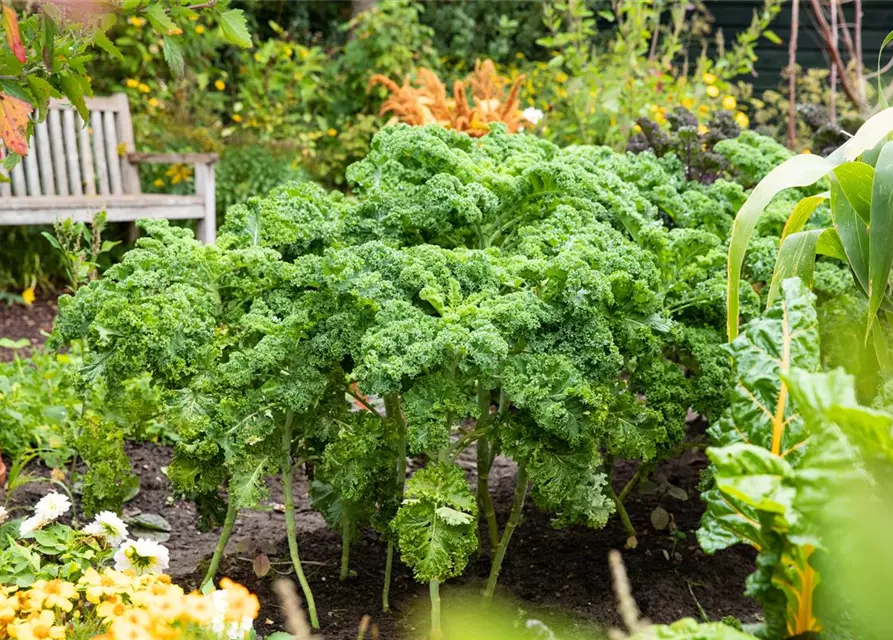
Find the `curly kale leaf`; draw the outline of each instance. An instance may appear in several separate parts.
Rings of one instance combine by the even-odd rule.
[[[325,248],[332,245],[340,236],[340,227],[346,206],[343,196],[336,192],[328,193],[312,182],[293,182],[275,188],[267,196],[250,198],[247,202],[231,207],[228,211],[218,239],[218,244],[228,248],[264,247],[274,249],[286,260],[290,261],[302,255],[321,252]]]
[[[443,581],[461,574],[465,567],[469,557],[477,548],[477,504],[470,490],[464,473],[458,466],[438,461],[418,471],[407,482],[403,502],[391,524],[392,530],[396,533],[402,560],[412,568],[415,578],[422,582],[434,580]]]

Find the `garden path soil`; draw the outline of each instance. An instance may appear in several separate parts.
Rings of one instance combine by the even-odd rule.
[[[638,532],[638,548],[622,552],[635,597],[644,616],[655,622],[669,622],[685,616],[701,618],[701,611],[712,620],[732,615],[746,621],[755,621],[758,607],[742,595],[745,578],[753,569],[753,555],[748,549],[734,548],[712,557],[702,554],[694,536],[703,507],[697,496],[697,482],[706,462],[702,453],[692,451],[657,467],[672,483],[686,490],[691,498],[681,502],[669,496],[631,494],[627,504],[631,520]],[[512,608],[522,623],[531,616],[582,631],[619,624],[607,561],[610,549],[622,549],[627,536],[615,518],[600,532],[581,527],[557,530],[550,527],[548,515],[528,503],[521,526],[515,531],[500,579],[500,591],[516,600]],[[385,549],[373,532],[366,532],[351,550],[352,576],[345,582],[339,582],[340,539],[310,507],[304,477],[296,479],[299,548],[317,604],[323,635],[330,640],[356,638],[359,621],[367,613],[378,626],[382,640],[424,637],[412,627],[413,612],[425,610],[428,588],[415,582],[407,569],[396,562],[391,594],[392,614],[386,615],[380,611]],[[271,478],[267,510],[244,512],[239,517],[219,575],[231,577],[257,592],[263,607],[257,625],[261,636],[282,628],[283,618],[271,586],[275,575],[290,575],[280,489]],[[171,499],[163,468],[171,461],[170,447],[143,444],[128,446],[135,470],[141,476],[141,491],[125,510],[125,514],[154,513],[162,515],[172,524],[170,574],[187,589],[198,586],[218,533],[196,531],[197,513],[190,503]],[[498,457],[490,481],[500,525],[505,523],[512,501],[514,466],[510,461]],[[490,562],[484,557],[472,559],[464,577],[449,582],[443,589],[445,601],[453,591],[481,589],[487,577]],[[669,511],[679,529],[688,535],[673,549],[673,539],[652,527],[649,514],[659,504]],[[262,552],[273,562],[270,574],[259,580],[253,572],[253,559]],[[17,502],[29,504],[48,489],[34,485],[16,494]],[[619,487],[634,473],[634,464],[621,463],[616,483]]]

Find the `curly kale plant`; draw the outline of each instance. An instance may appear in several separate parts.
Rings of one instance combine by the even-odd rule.
[[[282,474],[291,555],[312,607],[296,548],[292,478],[298,461],[311,470],[313,503],[343,536],[342,577],[349,577],[349,546],[360,526],[373,525],[387,538],[385,609],[395,548],[420,580],[429,582],[436,611],[437,584],[461,572],[476,542],[476,518],[486,522],[481,550],[494,555],[486,593],[491,594],[528,494],[560,526],[578,523],[600,528],[617,511],[634,541],[634,532],[611,482],[616,457],[652,462],[681,442],[689,408],[711,417],[722,413],[731,370],[722,343],[725,236],[744,191],[721,179],[707,186],[687,181],[677,161],[590,147],[560,148],[532,136],[510,135],[498,127],[477,140],[439,128],[396,126],[380,131],[367,158],[350,168],[356,198],[327,193],[310,183],[292,183],[230,209],[216,246],[201,245],[163,222],[142,223],[149,236],[103,277],[62,302],[55,343],[85,338],[90,348],[80,375],[106,384],[109,404],[123,398],[123,382],[137,374],[149,375],[166,402],[165,418],[180,435],[169,474],[178,490],[193,497],[209,520],[220,517],[220,489],[225,486],[228,503],[223,532],[207,576],[213,577],[238,511],[263,500],[267,475]],[[488,485],[489,468],[500,451],[518,463],[513,509],[503,532],[498,527]],[[477,447],[477,485],[473,499],[455,458],[473,443]],[[756,312],[760,301],[747,283],[742,284],[745,318]],[[425,461],[407,483],[406,454]]]

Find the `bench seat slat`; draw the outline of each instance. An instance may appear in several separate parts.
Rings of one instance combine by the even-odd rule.
[[[48,115],[51,152],[56,182],[56,193],[63,196],[70,194],[67,168],[66,166],[65,151],[61,120],[61,115],[59,110],[51,110]]]
[[[25,157],[23,162],[27,185],[28,195],[35,196],[42,195],[37,158],[38,153],[37,148],[36,136],[32,136],[29,152]]]
[[[158,194],[142,194],[126,195],[103,196],[59,196],[19,197],[5,198],[0,205],[0,225],[37,224],[51,224],[60,218],[71,218],[76,221],[89,221],[99,212],[103,210],[107,211],[109,221],[133,221],[145,218],[186,219],[196,219],[204,217],[205,205],[202,197]]]

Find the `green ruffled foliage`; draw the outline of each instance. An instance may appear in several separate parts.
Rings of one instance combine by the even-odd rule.
[[[356,189],[354,200],[307,183],[292,183],[230,209],[216,246],[201,246],[188,232],[157,221],[141,223],[148,235],[102,278],[61,301],[55,345],[85,339],[90,347],[80,374],[85,383],[104,383],[110,405],[124,399],[124,381],[145,375],[163,399],[165,419],[179,438],[169,473],[178,491],[194,498],[209,523],[222,515],[219,488],[226,484],[231,505],[248,509],[265,499],[265,478],[296,459],[313,461],[315,504],[348,541],[364,523],[394,534],[405,558],[423,579],[441,581],[462,570],[475,537],[463,535],[433,562],[411,551],[419,544],[417,505],[401,503],[403,451],[428,459],[430,474],[458,490],[459,471],[447,471],[463,448],[476,441],[491,452],[478,460],[484,476],[497,451],[510,456],[526,470],[533,500],[552,514],[554,525],[604,526],[615,507],[606,455],[649,461],[667,453],[682,439],[689,407],[712,417],[722,413],[731,376],[728,356],[722,348],[725,234],[743,194],[738,186],[720,180],[709,186],[686,182],[673,158],[615,153],[599,146],[560,148],[533,136],[508,134],[500,126],[479,140],[437,127],[394,126],[377,134],[369,155],[348,171]],[[387,409],[354,413],[346,395],[383,397]],[[747,283],[742,288],[745,318],[757,314],[760,300]],[[452,498],[451,508],[476,518],[478,504],[466,508]],[[432,492],[418,504],[442,506]],[[474,524],[457,521],[452,525],[474,533]],[[487,503],[486,488],[478,488],[478,503]],[[711,230],[692,229],[708,220]]]
[[[469,557],[477,548],[477,507],[463,471],[457,466],[438,462],[430,465],[414,474],[407,483],[402,504],[391,525],[398,534],[401,557],[412,569],[417,580],[421,581],[442,580],[461,575]]]

